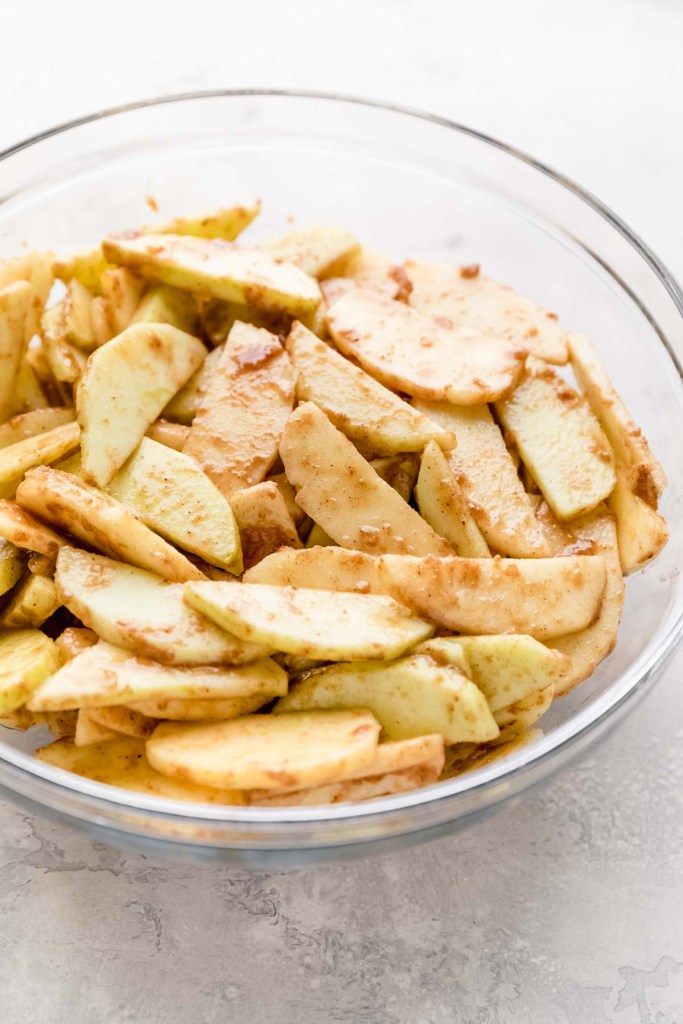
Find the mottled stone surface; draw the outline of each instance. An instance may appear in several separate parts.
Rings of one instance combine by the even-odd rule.
[[[284,874],[240,871],[226,866],[177,864],[96,844],[81,833],[0,803],[0,1021],[4,1024],[329,1024],[683,1024],[683,657],[679,654],[656,689],[621,728],[578,766],[468,832],[379,860]],[[346,90],[429,108],[517,143],[581,181],[622,213],[680,275],[683,270],[680,209],[683,6],[670,0],[579,0],[562,7],[542,0],[437,2],[349,0],[332,16],[331,6],[295,0],[223,6],[195,0],[190,15],[160,21],[158,7],[120,0],[113,15],[94,26],[92,5],[24,5],[8,0],[16,41],[2,53],[0,89],[4,98],[0,145],[99,107],[164,92],[221,86],[272,85]]]

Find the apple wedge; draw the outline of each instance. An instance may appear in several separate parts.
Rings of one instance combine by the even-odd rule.
[[[83,464],[86,479],[102,487],[106,485],[136,447],[148,428],[171,398],[204,361],[206,351],[201,342],[169,325],[136,324],[93,353],[78,387],[76,397],[77,418],[81,427]]]
[[[231,331],[221,356],[207,385],[204,399],[193,421],[185,452],[196,460],[224,495],[229,498],[236,490],[261,482],[275,462],[282,433],[293,406],[295,378],[290,361],[276,337],[266,330],[236,322]]]
[[[84,711],[92,722],[114,733],[143,739],[149,737],[159,722],[123,705],[114,705],[112,706],[87,708],[79,710],[79,718]],[[75,738],[77,743],[78,731]]]
[[[385,742],[378,745],[376,756],[371,766],[351,778],[324,786],[289,792],[283,791],[276,792],[255,790],[248,794],[249,805],[278,806],[301,806],[330,803],[353,802],[407,791],[437,781],[444,764],[444,745],[442,735],[435,734],[392,742]]]
[[[265,691],[246,697],[200,698],[158,697],[128,703],[128,707],[148,717],[159,720],[182,721],[225,721],[255,712],[273,699],[273,695]]]
[[[37,629],[24,629],[0,634],[0,716],[4,716],[26,703],[35,689],[60,666],[59,653],[53,641],[45,634]]]
[[[29,251],[12,259],[0,261],[0,295],[6,289],[18,282],[28,282],[31,291],[29,305],[24,324],[24,344],[28,343],[38,331],[44,308],[54,282],[53,266],[53,256],[50,252]],[[0,377],[4,378],[4,372]]]
[[[40,435],[59,427],[73,422],[75,418],[73,409],[65,407],[52,407],[48,408],[39,408],[14,416],[0,426],[0,450],[17,443]]]
[[[252,661],[268,652],[262,647],[239,640],[197,613],[184,602],[182,585],[168,583],[156,575],[103,557],[73,548],[65,548],[58,559],[55,578],[62,603],[87,626],[109,643],[130,649],[136,654],[170,665],[233,665]]]
[[[245,802],[241,794],[210,787],[199,786],[181,779],[172,779],[155,771],[147,760],[144,740],[127,737],[118,737],[104,742],[79,748],[71,738],[63,738],[37,750],[35,756],[43,763],[109,785],[139,793],[168,799],[227,805],[238,805]]]
[[[667,542],[669,535],[668,528],[665,520],[653,507],[631,491],[622,473],[618,469],[617,476],[617,483],[608,501],[609,508],[615,518],[616,524],[622,572],[626,574],[638,570],[658,554]]]
[[[554,364],[565,364],[568,359],[567,339],[556,314],[549,312],[541,306],[517,294],[511,287],[494,282],[480,273],[478,266],[461,267],[445,264],[406,261],[404,268],[411,285],[409,304],[421,313],[447,318],[458,327],[473,328],[527,349],[530,354]]]
[[[327,315],[327,327],[337,347],[358,361],[362,367],[388,387],[399,389],[410,395],[459,404],[475,404],[494,400],[509,392],[520,376],[526,354],[524,349],[479,331],[455,327],[449,320],[424,316],[402,302],[391,300],[371,290],[353,289],[332,305]]]
[[[160,418],[150,425],[145,435],[160,444],[179,452],[183,451],[189,437],[189,427]]]
[[[559,520],[573,519],[595,507],[610,494],[616,483],[614,457],[608,441],[586,400],[572,388],[546,363],[529,358],[523,379],[510,395],[495,404],[498,416],[537,483],[549,506]]]
[[[248,569],[281,547],[300,548],[302,545],[294,522],[282,493],[277,484],[271,480],[235,492],[231,497],[230,502],[239,531],[244,568]]]
[[[452,433],[430,420],[319,339],[300,323],[294,323],[286,345],[297,375],[296,393],[299,401],[312,401],[325,413],[332,423],[365,452],[381,455],[421,451],[432,438],[445,449],[454,447],[455,439]]]
[[[224,788],[270,790],[300,788],[337,781],[372,764],[378,747],[379,724],[367,710],[323,711],[285,715],[253,715],[226,722],[203,724],[162,723],[147,742],[147,754],[150,764],[162,773],[198,784]]]
[[[0,536],[0,596],[4,595],[14,587],[23,574],[25,557],[22,553],[14,544]]]
[[[64,337],[67,342],[87,353],[91,352],[98,346],[98,341],[93,324],[92,310],[93,296],[89,290],[74,277],[68,284],[65,297],[62,302],[62,320]]]
[[[77,423],[70,422],[41,433],[34,437],[29,437],[0,449],[0,496],[12,498],[17,487],[27,471],[35,467],[52,463],[76,451],[80,444],[80,430]]]
[[[75,279],[94,295],[99,294],[101,274],[110,266],[104,256],[101,245],[91,249],[81,250],[67,257],[53,260],[53,267],[54,275],[66,284]]]
[[[143,233],[184,235],[212,239],[217,238],[232,242],[257,217],[261,209],[261,201],[254,201],[218,209],[208,214],[186,217],[178,217],[164,223],[143,228]]]
[[[587,628],[553,640],[550,646],[567,656],[571,663],[567,673],[556,683],[555,696],[563,696],[592,673],[598,665],[614,649],[624,600],[624,586],[619,556],[618,531],[612,515],[602,506],[594,512],[571,525],[578,539],[592,543],[594,553],[603,558],[607,572],[606,585],[598,616]]]
[[[313,547],[304,550],[282,549],[267,557],[244,574],[243,582],[302,588],[364,593],[386,593],[386,587],[381,570],[381,559],[359,552],[337,547]]]
[[[266,252],[255,249],[242,249],[221,239],[209,239],[167,234],[139,234],[131,233],[108,236],[103,243],[103,250],[107,259],[147,278],[190,291],[203,298],[215,298],[299,317],[314,313],[322,297],[317,281],[293,265],[279,262]]]
[[[278,651],[326,660],[390,659],[398,656],[432,634],[433,630],[430,624],[412,616],[409,611],[390,598],[379,596],[264,585],[208,582],[185,587],[185,599],[195,609],[244,640],[262,644]]]
[[[0,289],[0,421],[5,422],[16,408],[16,386],[25,350],[25,325],[29,316],[33,297],[31,285],[26,281],[16,281]]]
[[[641,430],[631,416],[623,401],[614,387],[593,345],[587,338],[572,334],[569,339],[572,366],[578,382],[625,472],[626,481],[632,492],[656,509],[657,501],[667,484],[665,472],[653,453]]]
[[[386,555],[380,559],[379,573],[384,582],[383,591],[439,627],[467,634],[525,633],[542,640],[586,628],[598,614],[606,581],[606,567],[602,556],[577,556],[542,559],[485,559],[445,558]]]
[[[501,739],[513,733],[530,729],[546,712],[550,707],[555,696],[559,695],[552,684],[526,696],[496,712],[494,716],[501,731]]]
[[[288,479],[296,489],[296,503],[340,545],[372,553],[393,552],[411,554],[449,554],[453,550],[374,470],[351,443],[313,403],[308,402],[299,406],[288,420],[280,447],[280,453]]]
[[[320,278],[333,276],[343,273],[350,260],[359,252],[360,246],[357,240],[349,231],[339,228],[322,226],[297,229],[284,235],[271,238],[260,244],[258,248],[266,251],[276,260],[295,265],[311,277]]]
[[[139,305],[145,283],[138,277],[125,268],[108,268],[102,272],[100,280],[100,291],[106,307],[107,317],[114,335],[119,335],[130,325],[133,317]]]
[[[137,515],[145,525],[178,546],[197,555],[210,564],[233,573],[242,572],[242,560],[239,531],[230,504],[192,458],[145,437],[134,452],[106,488],[107,492]]]
[[[48,577],[28,573],[24,580],[14,590],[7,605],[3,609],[0,615],[0,628],[5,629],[30,628],[38,628],[61,607],[54,581]]]
[[[498,730],[483,694],[472,681],[453,665],[439,664],[426,654],[414,655],[384,665],[368,662],[334,665],[315,671],[293,686],[287,695],[278,701],[274,709],[275,714],[304,710],[364,707],[371,711],[380,723],[384,734],[390,741],[437,733],[449,744],[461,742],[485,742],[497,737]]]
[[[457,436],[457,447],[449,453],[449,464],[474,520],[487,544],[497,552],[517,558],[547,557],[552,552],[534,515],[534,509],[525,491],[499,428],[486,405],[463,407],[418,401],[416,407]]]
[[[65,336],[64,303],[60,302],[46,310],[42,316],[41,327],[42,348],[50,375],[58,385],[75,385],[80,380],[87,365],[87,355],[78,347],[67,340]],[[68,395],[68,390],[60,388],[61,394]],[[28,357],[32,356],[32,350],[28,351]]]
[[[473,517],[471,510],[445,455],[434,441],[430,441],[424,451],[415,490],[415,496],[420,514],[436,533],[447,541],[458,556],[481,558],[490,557],[490,551]]]
[[[190,335],[198,336],[198,305],[193,296],[188,292],[162,285],[152,285],[145,291],[130,320],[130,324],[145,323],[168,324]]]
[[[42,554],[49,558],[55,558],[61,546],[67,543],[64,538],[41,522],[19,505],[5,500],[0,500],[0,538],[4,538],[19,548]]]
[[[30,471],[17,489],[17,503],[29,511],[52,523],[108,556],[160,575],[169,580],[182,581],[206,578],[186,557],[150,530],[121,503],[84,483],[73,474],[43,466]]]
[[[122,648],[100,641],[96,645],[86,648],[62,667],[32,694],[29,707],[35,711],[55,711],[87,707],[103,707],[160,698],[228,698],[262,696],[266,699],[287,693],[287,675],[271,658],[263,658],[248,665],[222,668],[211,666],[180,667],[165,665],[137,656]]]
[[[195,418],[197,412],[204,402],[212,378],[221,360],[223,352],[223,346],[219,346],[208,353],[204,362],[201,366],[171,400],[162,412],[169,419],[189,426]]]
[[[485,696],[492,713],[550,686],[558,689],[570,666],[569,658],[526,635],[500,634],[502,635],[465,636],[454,638],[435,638],[420,646],[418,653],[427,653],[434,661],[447,664],[454,663],[459,664],[464,655],[473,680]]]
[[[86,649],[95,645],[99,639],[98,635],[92,630],[88,628],[78,627],[68,627],[56,638],[55,643],[59,651],[62,664],[64,664]]]
[[[77,711],[75,730],[73,737],[74,745],[79,748],[86,747],[118,738],[116,731],[102,725],[93,718],[89,709],[84,708]]]

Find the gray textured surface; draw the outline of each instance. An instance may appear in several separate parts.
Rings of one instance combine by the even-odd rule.
[[[683,1024],[683,657],[680,653],[655,691],[622,728],[579,766],[467,833],[379,860],[288,874],[248,873],[221,866],[175,864],[95,844],[82,834],[0,804],[0,1021],[4,1024],[176,1024],[180,1022],[266,1024]],[[537,0],[443,3],[348,1],[332,15],[327,5],[295,1],[222,7],[195,0],[192,18],[166,16],[162,43],[157,7],[121,0],[92,45],[92,8],[79,0],[69,6],[40,7],[43,29],[36,34],[37,7],[0,0],[14,20],[16,45],[7,48],[0,70],[0,92],[14,99],[3,108],[0,145],[96,107],[156,93],[193,88],[266,84],[346,90],[428,107],[517,143],[572,175],[618,209],[680,275],[683,270],[680,218],[670,213],[680,202],[683,7],[672,0],[578,0],[562,7]],[[239,10],[241,20],[237,39],[230,28]]]

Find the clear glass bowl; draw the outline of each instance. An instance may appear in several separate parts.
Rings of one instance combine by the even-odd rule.
[[[108,231],[133,227],[151,217],[146,198],[153,197],[163,215],[200,211],[244,197],[261,196],[265,211],[251,230],[254,239],[287,229],[294,215],[300,223],[334,223],[350,228],[362,241],[394,256],[483,264],[485,271],[558,312],[564,325],[595,338],[616,383],[665,465],[671,483],[662,504],[672,538],[657,562],[629,579],[618,648],[592,677],[567,698],[557,701],[543,722],[543,737],[482,769],[412,793],[356,805],[295,809],[234,808],[180,803],[116,790],[34,761],[30,755],[35,738],[3,729],[0,744],[0,785],[28,804],[122,834],[171,842],[248,863],[307,861],[368,853],[445,833],[540,781],[602,737],[659,675],[681,634],[683,602],[678,571],[682,561],[683,395],[679,357],[683,351],[683,294],[664,266],[615,215],[571,182],[507,146],[441,118],[350,98],[257,91],[176,96],[110,111],[52,130],[5,153],[0,162],[0,256],[9,256],[25,245],[67,252],[95,242]]]

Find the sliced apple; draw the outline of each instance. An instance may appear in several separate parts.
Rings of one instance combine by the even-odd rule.
[[[210,564],[234,573],[242,572],[242,562],[239,533],[230,504],[191,457],[144,437],[137,448],[106,488],[108,493],[134,512],[145,525],[178,546],[199,556]]]
[[[64,738],[37,750],[35,756],[43,763],[112,786],[136,792],[168,799],[228,805],[242,804],[244,800],[240,793],[209,787],[198,786],[181,779],[172,779],[155,771],[147,760],[144,740],[127,737],[118,737],[111,740],[79,748],[72,739]]]
[[[244,568],[249,568],[281,547],[299,548],[302,546],[296,527],[281,491],[272,479],[238,491],[233,494],[230,501],[239,530]]]
[[[177,217],[160,225],[156,224],[143,229],[143,233],[185,235],[201,238],[215,238],[233,241],[259,214],[261,207],[260,199],[245,203],[219,209],[204,215],[185,217]]]
[[[437,534],[443,537],[459,556],[481,558],[490,557],[490,551],[473,517],[471,510],[445,455],[434,442],[430,441],[423,454],[415,491],[416,501],[421,515]]]
[[[497,711],[494,717],[501,730],[501,739],[510,736],[516,732],[528,730],[543,716],[550,707],[554,698],[557,694],[553,685],[551,684],[526,696],[515,702]]]
[[[128,703],[128,707],[150,718],[173,721],[221,721],[233,719],[257,711],[264,705],[272,701],[274,695],[265,691],[246,697],[200,698],[158,697]]]
[[[435,782],[441,773],[445,761],[443,738],[439,735],[428,735],[399,741],[380,743],[372,765],[359,774],[340,782],[293,792],[260,790],[251,791],[248,795],[250,805],[273,806],[306,806],[359,801],[409,791]]]
[[[68,627],[56,638],[55,643],[59,651],[62,665],[71,660],[84,650],[95,645],[99,639],[98,635],[92,630],[88,628],[78,627]]]
[[[356,551],[347,550],[340,547],[324,546],[301,550],[283,549],[269,556],[246,572],[243,578],[244,582],[315,589],[334,590],[342,592],[383,593],[384,578],[381,572],[381,559]]]
[[[534,302],[519,295],[510,287],[493,281],[481,274],[478,265],[461,267],[445,264],[408,261],[403,265],[412,286],[409,299],[410,305],[421,313],[444,317],[458,327],[473,328],[525,348],[533,355],[555,364],[565,364],[568,359],[567,340],[556,315]]]
[[[262,481],[274,463],[285,424],[293,406],[295,378],[289,358],[275,336],[265,330],[237,322],[232,329],[221,356],[208,383],[204,399],[193,421],[185,452],[195,459],[224,495],[229,498],[236,490]]]
[[[509,392],[521,375],[526,353],[524,349],[479,331],[456,327],[447,319],[424,316],[403,303],[388,299],[371,290],[353,289],[332,305],[327,315],[327,327],[337,347],[358,361],[362,367],[386,385],[416,396],[459,404],[475,404],[494,400]]]
[[[25,557],[19,549],[14,544],[0,536],[0,596],[4,595],[14,587],[23,574]],[[0,523],[0,534],[1,532],[1,521]]]
[[[313,403],[307,402],[299,406],[287,422],[280,449],[287,476],[295,488],[297,504],[341,546],[375,553],[390,552],[424,554],[449,554],[452,549],[373,469],[352,444]]]
[[[167,234],[143,234],[130,233],[110,236],[103,241],[104,256],[113,263],[125,266],[144,277],[193,292],[202,298],[215,298],[230,302],[242,303],[277,312],[289,313],[293,316],[305,316],[314,312],[320,301],[320,290],[316,280],[291,264],[279,262],[266,252],[255,249],[242,249],[221,239],[209,239]]]
[[[168,421],[164,419],[160,418],[150,425],[145,436],[178,452],[183,451],[185,445],[189,437],[189,428],[181,424]]]
[[[197,303],[192,295],[188,292],[162,285],[152,285],[145,291],[130,320],[130,324],[143,323],[167,324],[196,337],[198,330],[198,314]]]
[[[419,652],[428,654],[436,662],[459,664],[464,655],[473,680],[486,697],[490,709],[493,713],[549,686],[558,689],[570,666],[570,660],[558,651],[545,646],[530,636],[503,634],[501,635],[465,636],[454,638],[435,638],[420,646]]]
[[[34,467],[49,464],[68,455],[77,450],[80,444],[80,430],[76,422],[68,422],[32,437],[26,438],[0,449],[0,493],[4,497],[13,497],[17,487],[26,472]]]
[[[39,408],[14,416],[0,426],[0,450],[24,440],[35,437],[59,427],[74,422],[74,411],[66,407],[53,407],[51,408]]]
[[[295,265],[312,277],[322,278],[342,273],[353,257],[360,249],[359,243],[349,231],[339,228],[322,226],[297,229],[287,234],[271,238],[260,244],[259,248],[266,251],[277,260]]]
[[[19,548],[40,553],[50,558],[56,557],[60,547],[66,543],[65,539],[17,504],[4,500],[0,500],[0,536]]]
[[[54,275],[66,283],[75,279],[92,293],[96,295],[99,291],[102,273],[110,266],[105,259],[101,246],[92,249],[82,250],[62,259],[55,259],[53,263]]]
[[[592,509],[610,494],[616,483],[614,457],[608,441],[586,400],[572,388],[547,364],[535,359],[529,359],[524,377],[512,394],[496,403],[497,413],[554,514],[561,520],[571,519]]]
[[[293,686],[289,693],[276,704],[275,713],[317,709],[368,708],[380,722],[385,736],[392,741],[438,732],[447,744],[461,742],[485,742],[496,737],[498,730],[483,694],[474,683],[453,665],[439,664],[427,655],[414,655],[384,665],[368,662],[334,665],[315,671]]]
[[[100,292],[106,306],[107,316],[114,335],[120,335],[131,323],[134,315],[139,305],[144,285],[142,280],[125,268],[108,268],[102,272],[100,280]]]
[[[499,428],[486,405],[463,407],[418,401],[416,407],[455,434],[458,446],[449,453],[449,465],[467,502],[472,516],[488,545],[496,551],[517,558],[543,557],[551,555],[551,550],[535,517],[533,507],[525,491]]]
[[[8,603],[0,615],[0,628],[6,629],[27,628],[38,628],[58,610],[60,603],[54,581],[48,577],[28,573],[22,583],[14,590]]]
[[[65,548],[58,559],[55,578],[62,603],[87,626],[109,643],[127,648],[139,655],[170,665],[232,665],[252,661],[268,652],[263,647],[246,643],[219,628],[184,603],[182,585],[171,584],[154,574],[74,548]]]
[[[59,653],[53,641],[45,634],[36,628],[10,631],[0,635],[0,716],[4,716],[26,703],[35,689],[48,677],[59,668],[60,662]]]
[[[301,401],[312,401],[327,415],[331,422],[364,451],[380,455],[421,451],[429,440],[433,439],[444,448],[454,448],[455,439],[452,433],[430,420],[319,339],[300,323],[295,323],[288,337],[287,348],[297,374],[297,398]]]
[[[300,788],[336,781],[370,765],[376,756],[380,726],[367,710],[301,713],[289,715],[253,715],[226,722],[196,725],[168,723],[161,724],[147,743],[147,755],[152,766],[162,773],[199,784],[238,789],[270,789]]]
[[[624,598],[624,586],[619,556],[618,531],[612,515],[603,506],[571,526],[579,540],[590,542],[596,555],[603,557],[607,571],[607,579],[603,597],[597,617],[587,628],[553,640],[551,646],[568,657],[571,663],[570,668],[556,684],[555,691],[556,696],[564,695],[590,675],[615,647]]]
[[[190,425],[206,397],[210,382],[221,360],[223,352],[223,346],[218,346],[209,353],[201,366],[171,400],[164,410],[164,416],[172,420],[182,424]]]
[[[30,251],[8,260],[0,260],[0,292],[19,282],[28,282],[31,290],[29,306],[24,323],[24,341],[26,345],[38,331],[43,311],[54,281],[53,268],[53,256],[50,252]]]
[[[185,600],[197,610],[244,640],[259,643],[283,652],[327,660],[390,659],[398,656],[432,634],[432,626],[416,618],[398,603],[387,597],[252,584],[228,584],[210,582],[186,587]]]
[[[608,505],[616,521],[620,557],[623,574],[627,574],[641,568],[659,553],[668,540],[669,532],[665,519],[639,496],[631,491],[622,473],[617,471],[617,484],[609,498]]]
[[[16,407],[16,396],[15,391],[25,349],[25,325],[29,316],[33,297],[32,287],[28,281],[15,281],[0,289],[0,422],[9,418]],[[2,268],[0,263],[0,282]]]
[[[136,447],[150,425],[159,415],[169,400],[203,362],[207,352],[201,342],[169,325],[137,324],[125,330],[114,339],[93,353],[78,388],[76,398],[77,416],[82,432],[83,465],[86,478],[100,486],[106,485]]]
[[[100,724],[93,718],[89,709],[84,708],[77,711],[76,725],[73,740],[75,746],[81,748],[116,739],[118,735],[116,731]]]
[[[64,665],[31,696],[30,709],[37,711],[55,711],[86,707],[103,707],[161,698],[231,698],[261,695],[268,699],[287,692],[287,674],[270,658],[263,658],[248,665],[237,667],[178,667],[165,665],[137,656],[122,648],[101,641],[95,645],[86,648]]]
[[[182,581],[205,578],[203,574],[182,554],[150,530],[123,505],[109,496],[88,486],[75,476],[67,472],[42,466],[33,470],[26,476],[17,489],[17,503],[107,555],[158,574],[169,580]]]
[[[653,453],[639,426],[633,419],[610,379],[592,343],[587,338],[572,334],[569,338],[571,361],[577,380],[624,470],[628,487],[640,498],[656,509],[657,500],[667,485],[666,476],[662,466]]]

